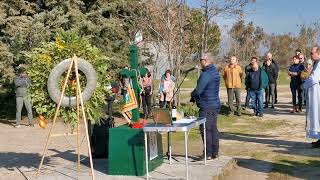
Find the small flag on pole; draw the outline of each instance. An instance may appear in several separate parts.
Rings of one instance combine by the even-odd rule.
[[[38,115],[39,122],[39,126],[44,129],[45,129],[45,128],[47,124],[46,120],[45,119],[42,115]]]
[[[122,110],[122,114],[129,123],[131,122],[132,116],[131,110],[138,108],[138,104],[136,98],[133,88],[132,89],[131,84],[129,81],[127,88],[127,94],[125,94],[125,105],[124,105]]]

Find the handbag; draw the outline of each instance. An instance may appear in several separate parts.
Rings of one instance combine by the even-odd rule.
[[[144,90],[145,94],[151,94],[151,91],[152,87],[151,86],[148,86],[144,87]]]

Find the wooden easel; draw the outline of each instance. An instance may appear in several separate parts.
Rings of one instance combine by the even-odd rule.
[[[89,138],[88,133],[87,124],[84,106],[83,99],[81,95],[81,91],[80,84],[78,69],[78,59],[76,55],[74,55],[71,59],[71,60],[63,86],[59,102],[57,106],[53,120],[53,122],[49,132],[45,146],[40,164],[39,165],[36,175],[39,175],[41,168],[43,164],[44,158],[46,154],[50,140],[51,137],[62,136],[66,134],[53,134],[52,136],[52,130],[55,126],[56,120],[60,110],[61,104],[69,77],[73,66],[74,66],[76,75],[76,93],[77,115],[77,134],[76,132],[77,138],[77,166],[78,172],[80,169],[80,105],[81,103],[82,119],[83,119],[86,133],[85,135],[87,140],[88,151],[90,162],[92,180],[95,180],[92,157],[91,154],[91,150]]]

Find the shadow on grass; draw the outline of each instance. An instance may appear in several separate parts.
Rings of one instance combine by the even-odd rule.
[[[292,109],[292,105],[287,103],[283,103],[279,104],[279,103],[275,105],[275,109],[268,108],[264,108],[264,112],[265,114],[278,115],[290,115],[294,117],[295,116],[305,116],[305,112],[297,113],[294,114],[289,111]]]
[[[320,161],[314,160],[310,160],[302,162],[291,160],[281,160],[277,162],[270,162],[261,160],[237,158],[237,165],[240,167],[252,170],[258,172],[266,173],[270,173],[268,179],[289,179],[293,177],[303,179],[313,180],[320,179],[320,174],[318,170],[320,166]]]
[[[300,142],[284,140],[275,139],[274,140],[275,136],[260,135],[256,135],[241,133],[234,133],[222,132],[221,135],[221,139],[238,141],[243,142],[250,142],[254,143],[265,144],[269,146],[270,147],[281,148],[285,150],[274,150],[274,152],[291,155],[296,155],[309,157],[313,157],[318,153],[314,151],[317,149],[312,149],[310,144],[305,142]]]

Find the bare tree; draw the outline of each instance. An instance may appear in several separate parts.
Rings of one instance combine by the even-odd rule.
[[[212,21],[213,18],[219,16],[217,15],[224,16],[234,16],[234,15],[242,17],[244,12],[243,13],[243,9],[247,4],[255,2],[255,0],[204,0],[203,6],[204,18],[202,46],[202,52],[207,51],[208,43],[208,25],[210,21]]]

